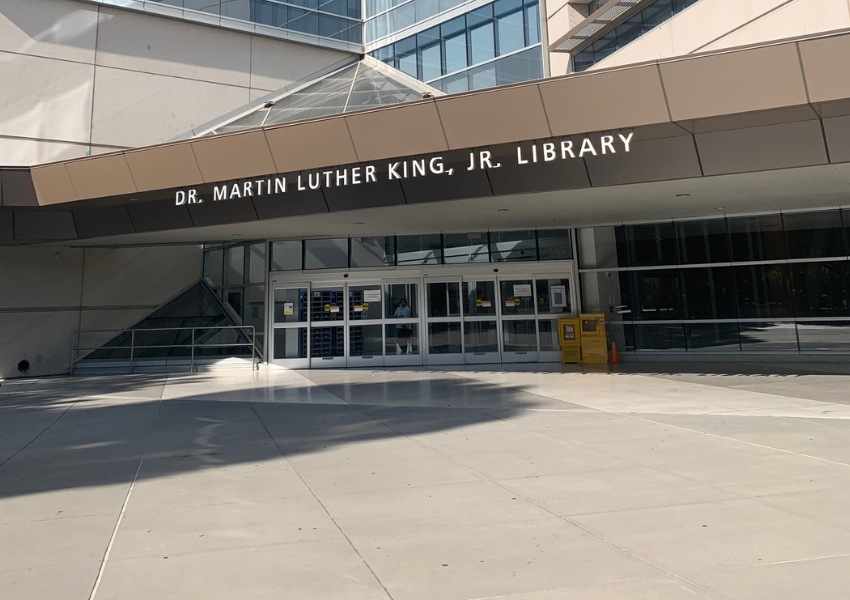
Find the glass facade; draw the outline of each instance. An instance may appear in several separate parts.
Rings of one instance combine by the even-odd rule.
[[[573,57],[573,71],[578,72],[584,71],[672,17],[699,0],[656,0],[604,34],[591,44],[578,52]]]
[[[262,242],[246,244],[218,244],[204,246],[203,276],[218,298],[231,308],[239,320],[238,324],[255,327],[258,348],[262,348],[265,322],[265,285],[267,268],[266,259],[266,244]]]
[[[266,25],[300,33],[354,43],[362,43],[361,5],[359,0],[291,0],[287,2],[276,0],[154,0],[161,4],[244,21]]]
[[[712,352],[791,352],[846,351],[850,329],[850,237],[847,226],[850,211],[826,210],[812,212],[578,229],[579,264],[584,311],[602,311],[610,316],[612,336],[620,348],[628,351],[661,350]]]
[[[270,270],[281,271],[415,265],[529,261],[572,260],[571,234],[569,229],[533,230],[410,235],[280,241],[271,243]],[[216,253],[220,250],[211,247],[209,259],[205,259],[205,275],[207,260],[212,263],[221,260]]]
[[[371,54],[376,58],[448,94],[541,78],[543,74],[539,5],[537,0],[499,0],[376,50]],[[373,31],[377,38],[422,20],[417,19],[407,24]],[[398,6],[385,15],[390,15],[406,6],[414,6],[421,0],[413,0],[407,4]],[[374,19],[367,22],[367,30]]]

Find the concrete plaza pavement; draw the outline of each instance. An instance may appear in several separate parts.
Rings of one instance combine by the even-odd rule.
[[[561,600],[842,599],[850,596],[850,370],[846,365],[770,368],[742,363],[733,365],[638,365],[613,373],[547,366],[433,370],[223,371],[195,374],[147,375],[3,381],[0,390],[0,597],[4,600],[294,599]]]

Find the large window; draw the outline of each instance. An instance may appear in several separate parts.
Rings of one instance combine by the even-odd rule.
[[[586,228],[577,230],[578,257],[584,310],[606,312],[611,322],[611,336],[626,351],[653,350],[711,352],[849,352],[850,340],[842,338],[850,329],[850,247],[849,210],[825,210],[809,212]]]
[[[584,71],[642,35],[650,31],[679,12],[697,2],[699,0],[656,0],[644,8],[602,35],[600,38],[578,52],[573,57],[573,70],[577,72]],[[591,14],[604,4],[603,0],[591,3]]]
[[[373,51],[373,56],[448,93],[458,92],[535,79],[542,77],[542,51],[540,47],[540,20],[538,0],[498,0],[437,26]],[[401,4],[384,15],[397,13],[407,6],[416,6],[423,0],[413,0],[405,4]]]

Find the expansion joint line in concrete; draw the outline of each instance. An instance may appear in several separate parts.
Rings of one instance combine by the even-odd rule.
[[[17,456],[37,440],[63,417],[79,402],[80,398],[76,399],[62,413],[27,443],[0,463],[0,467],[1,467]]]
[[[109,557],[127,508],[131,495],[133,491],[151,442],[155,426],[159,416],[162,400],[162,392],[157,402],[157,407],[150,426],[146,439],[144,448],[132,480],[126,494],[117,519],[99,567],[97,575],[88,600],[94,600],[100,585]]]
[[[252,402],[248,402],[249,406],[259,422],[281,455],[288,463],[293,471],[334,525],[360,559],[384,591],[388,598],[392,600],[392,595],[350,538],[344,531],[330,512],[301,474],[278,443],[276,439],[258,413]]]

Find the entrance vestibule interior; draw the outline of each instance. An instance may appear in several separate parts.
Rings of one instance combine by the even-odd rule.
[[[272,272],[270,280],[270,322],[274,331],[270,341],[270,364],[291,368],[470,364],[477,363],[559,361],[557,317],[575,315],[575,291],[572,283],[573,261],[554,261],[543,263],[504,264],[494,269],[491,264],[386,269],[340,273]]]

